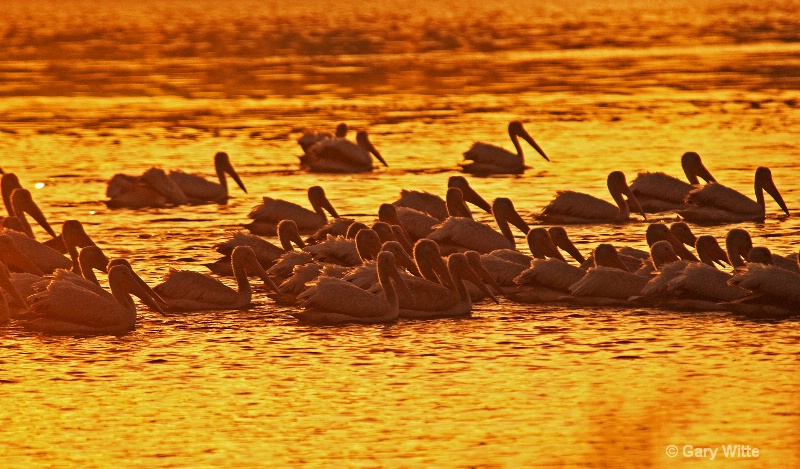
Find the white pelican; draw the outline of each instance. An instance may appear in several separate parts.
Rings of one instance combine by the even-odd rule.
[[[356,143],[340,138],[324,139],[312,145],[300,159],[301,166],[313,172],[342,173],[368,172],[373,170],[372,154],[385,166],[389,166],[369,139],[366,131],[358,131],[356,137]]]
[[[57,268],[69,269],[75,266],[77,262],[77,249],[94,244],[85,232],[81,223],[75,220],[66,220],[63,225],[61,237],[72,259],[66,258],[61,252],[35,240],[22,233],[11,230],[0,230],[5,235],[11,237],[16,245],[38,268],[46,273],[53,273]]]
[[[773,265],[758,263],[749,263],[746,268],[739,270],[735,276],[729,280],[729,284],[745,289],[753,293],[770,298],[772,303],[782,308],[790,310],[796,314],[800,309],[800,274]]]
[[[229,156],[226,152],[217,152],[214,157],[214,164],[217,177],[219,182],[209,181],[198,175],[186,173],[180,170],[170,171],[169,177],[189,199],[191,204],[217,203],[223,204],[229,199],[226,173],[230,176],[245,193],[247,193],[246,188],[232,165]]]
[[[558,191],[556,197],[543,210],[536,218],[546,223],[561,224],[617,223],[628,222],[630,217],[630,210],[629,206],[631,202],[646,221],[646,216],[636,198],[630,190],[626,182],[625,175],[618,170],[610,173],[607,179],[607,186],[612,197],[617,204],[616,206],[608,202],[587,194],[571,191]]]
[[[277,228],[280,247],[258,236],[241,232],[235,232],[230,240],[214,245],[214,249],[224,256],[213,263],[203,264],[212,272],[218,275],[227,276],[233,275],[231,268],[231,252],[238,246],[250,246],[254,251],[259,262],[265,269],[270,267],[284,254],[293,250],[293,243],[302,249],[305,245],[299,234],[296,224],[293,220],[281,220]]]
[[[560,226],[553,226],[548,229],[548,233],[555,246],[569,254],[576,261],[580,264],[584,262],[585,258],[570,239],[565,229]]]
[[[389,224],[402,227],[411,242],[427,237],[433,231],[433,227],[441,223],[442,221],[427,213],[410,207],[396,206],[392,204],[384,203],[379,208],[378,215],[380,220]]]
[[[391,322],[399,317],[399,299],[398,294],[410,296],[411,294],[396,268],[393,254],[387,251],[378,254],[377,265],[379,281],[383,291],[383,296],[372,294],[344,280],[330,277],[320,277],[316,284],[305,291],[298,297],[304,310],[293,314],[299,321],[321,324],[338,324],[351,322],[367,324]]]
[[[326,196],[324,189],[319,186],[311,186],[307,192],[309,201],[313,210],[310,210],[292,202],[265,196],[262,203],[252,208],[248,217],[254,220],[251,224],[244,225],[251,233],[264,236],[273,236],[277,234],[277,225],[282,220],[289,219],[294,220],[300,232],[310,232],[322,228],[327,222],[326,211],[334,218],[339,218],[338,214]]]
[[[164,282],[152,288],[165,302],[167,311],[224,310],[240,309],[248,307],[251,303],[252,290],[248,277],[248,272],[258,275],[269,288],[278,293],[278,288],[258,261],[254,250],[248,246],[236,246],[231,253],[232,270],[239,288],[235,290],[209,275],[200,272],[172,270],[165,276]]]
[[[363,289],[368,290],[372,287],[378,285],[377,266],[374,260],[366,261],[361,265],[354,267],[342,278]],[[401,245],[396,241],[385,241],[381,247],[381,251],[387,251],[392,253],[395,257],[395,262],[398,269],[401,269],[401,275],[409,275],[404,273],[406,270],[414,276],[419,276],[417,266]]]
[[[331,263],[346,266],[354,266],[361,265],[364,260],[373,260],[381,248],[381,241],[379,236],[373,229],[361,229],[356,234],[355,239],[351,240],[340,236],[336,237],[329,235],[327,240],[321,243],[304,247],[303,251],[311,254],[316,261],[326,263]]]
[[[681,165],[686,176],[688,183],[662,172],[651,172],[639,173],[631,183],[630,188],[646,213],[653,213],[678,210],[688,208],[685,199],[694,186],[699,184],[699,177],[707,183],[716,183],[715,179],[703,164],[699,155],[695,152],[685,152],[681,158]]]
[[[527,167],[524,162],[523,151],[519,141],[520,137],[529,143],[545,160],[549,161],[547,155],[524,128],[520,121],[511,121],[508,126],[508,133],[516,150],[516,154],[495,145],[479,142],[475,142],[468,151],[464,153],[464,162],[459,164],[464,172],[476,174],[522,174]]]
[[[309,131],[307,130],[303,131],[303,135],[296,141],[301,147],[304,153],[312,146],[322,140],[337,138],[344,139],[346,136],[348,131],[348,127],[346,123],[341,123],[337,125],[335,135],[328,132],[323,132]]]
[[[465,217],[449,217],[427,237],[437,242],[444,251],[457,251],[474,250],[480,253],[486,253],[499,249],[516,249],[515,238],[508,223],[512,224],[525,234],[529,231],[529,227],[516,211],[510,199],[506,198],[498,198],[494,201],[492,210],[496,223],[500,229],[499,233],[487,225]]]
[[[72,275],[71,272],[58,271],[45,290],[29,298],[31,302],[31,316],[35,318],[22,324],[26,329],[53,334],[69,335],[100,334],[120,335],[135,329],[136,319],[136,306],[129,295],[138,296],[143,303],[156,311],[164,313],[158,303],[158,295],[146,286],[142,280],[126,265],[114,265],[108,272],[110,292],[91,290],[61,279],[62,274]]]
[[[721,184],[713,183],[695,187],[688,195],[686,201],[693,206],[687,209],[676,211],[685,221],[697,223],[734,223],[748,221],[764,221],[766,213],[764,191],[771,195],[788,217],[789,211],[773,180],[771,172],[767,167],[758,167],[755,174],[754,184],[756,199],[755,201],[740,193]]]
[[[411,293],[410,298],[400,297],[400,318],[426,319],[467,316],[471,314],[472,308],[472,301],[464,281],[469,281],[479,288],[484,294],[497,302],[497,300],[470,265],[465,254],[461,253],[455,253],[448,257],[447,264],[449,273],[454,285],[452,289],[421,278],[405,279]]]
[[[446,201],[439,196],[423,191],[407,190],[403,189],[400,194],[400,198],[391,204],[397,207],[405,207],[426,213],[431,216],[439,220],[444,220],[448,215]],[[491,213],[491,205],[482,198],[470,185],[467,179],[462,176],[451,176],[448,180],[447,188],[455,187],[461,190],[464,201],[474,204],[489,213]]]
[[[0,177],[0,193],[2,196],[3,202],[7,212],[8,216],[15,216],[14,210],[11,204],[11,194],[16,189],[20,189],[23,187],[15,173],[3,173]]]
[[[88,281],[99,287],[100,283],[94,273],[94,269],[107,273],[108,270],[109,260],[98,246],[92,245],[83,248],[74,260],[74,264],[71,271],[76,276]],[[33,294],[37,291],[36,286],[42,282],[49,282],[52,277],[50,274],[42,275],[31,272],[15,272],[11,274],[11,280],[22,296],[27,297]]]

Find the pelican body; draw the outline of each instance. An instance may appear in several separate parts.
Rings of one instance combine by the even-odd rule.
[[[684,220],[691,222],[712,224],[725,223],[735,223],[749,221],[764,221],[766,214],[766,208],[764,194],[765,190],[774,199],[788,217],[789,211],[780,193],[774,183],[771,172],[767,167],[759,167],[756,171],[754,181],[756,201],[724,185],[713,183],[695,187],[688,195],[686,201],[693,206],[685,210],[676,211]]]
[[[327,223],[326,210],[333,218],[338,218],[338,214],[326,196],[322,186],[311,186],[307,192],[309,201],[313,210],[308,209],[292,202],[264,196],[262,203],[252,208],[248,216],[254,222],[244,225],[251,233],[264,236],[272,236],[277,234],[277,226],[281,220],[293,220],[300,232],[312,232],[321,228]]]
[[[619,171],[614,171],[607,177],[607,185],[616,205],[587,194],[571,191],[559,191],[554,199],[543,210],[537,217],[542,222],[557,224],[621,223],[629,221],[631,212],[629,204],[633,204],[637,210],[646,220],[646,216],[635,196],[628,186],[624,174]]]
[[[372,155],[385,166],[389,166],[369,139],[368,134],[364,131],[358,131],[356,137],[356,144],[343,138],[334,138],[322,139],[307,149],[305,154],[299,158],[301,166],[312,172],[337,173],[349,173],[368,172],[373,170]]]
[[[530,144],[545,160],[549,161],[547,155],[524,128],[520,121],[511,121],[508,126],[508,132],[511,140],[516,150],[516,154],[495,145],[479,142],[475,142],[468,151],[464,153],[464,162],[460,164],[463,172],[475,174],[521,174],[529,167],[525,166],[523,152],[518,138],[521,138]]]
[[[639,173],[630,185],[631,192],[634,194],[646,213],[653,213],[677,210],[688,208],[685,200],[695,184],[699,184],[700,177],[707,183],[716,183],[715,179],[704,165],[699,155],[695,152],[687,152],[682,155],[681,165],[687,179],[688,183],[662,172],[651,172]]]

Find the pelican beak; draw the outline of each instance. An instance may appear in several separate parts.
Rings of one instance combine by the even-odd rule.
[[[689,251],[686,247],[681,241],[670,232],[668,231],[666,234],[666,239],[672,246],[675,254],[679,256],[681,259],[689,261],[700,261],[691,251]]]
[[[497,304],[500,302],[487,286],[482,279],[482,276],[477,273],[471,263],[467,265],[464,265],[460,272],[463,279],[472,283],[483,293],[490,298]],[[488,277],[492,277],[483,267],[478,261],[479,268],[484,271]],[[496,282],[492,282],[497,286],[498,292],[501,291]]]
[[[580,252],[574,244],[569,238],[564,227],[552,227],[548,229],[552,242],[559,248],[564,250],[578,262],[582,264],[585,260],[584,256]]]
[[[647,220],[646,215],[642,207],[637,199],[631,190],[629,186],[625,185],[623,189],[623,193],[624,193],[629,203],[632,202],[636,209],[641,214],[645,221]]]
[[[770,173],[770,178],[764,180],[763,183],[762,188],[771,196],[784,212],[787,216],[791,216],[788,208],[784,201],[782,196],[775,185]]]
[[[467,251],[465,254],[470,266],[474,272],[479,277],[482,282],[490,286],[500,293],[503,292],[499,284],[493,276],[486,270],[481,261],[481,258],[479,253],[475,251]],[[492,295],[488,295],[493,298],[496,303],[497,301]],[[476,284],[479,289],[480,285]]]
[[[12,201],[12,206],[19,207],[24,212],[28,214],[54,238],[57,236],[38,206],[33,200],[29,191],[25,189],[15,189],[12,193],[11,197]],[[32,232],[27,234],[32,236]]]
[[[409,255],[405,253],[401,246],[399,252],[393,252],[395,257],[395,262],[398,267],[402,267],[406,269],[410,272],[418,272],[417,267],[413,260]],[[390,241],[382,245],[382,250],[385,250],[386,244],[392,242]]]
[[[247,190],[244,185],[242,181],[230,162],[229,158],[228,158],[226,153],[220,152],[225,155],[223,164],[222,165],[222,170],[230,176],[244,192],[247,193]]]
[[[365,149],[374,155],[384,166],[388,167],[388,165],[380,153],[376,148],[371,142],[368,137],[366,133],[360,131],[357,135],[357,143]]]
[[[530,227],[528,225],[514,208],[512,203],[511,209],[507,215],[507,221],[516,227],[522,232],[526,234],[530,231]]]
[[[331,217],[335,218],[339,218],[339,216],[336,210],[331,203],[327,198],[328,197],[324,197],[320,205],[323,209],[327,210]]]
[[[484,199],[471,187],[466,179],[462,176],[451,176],[448,181],[448,187],[455,187],[462,190],[463,200],[479,207],[488,213],[491,213],[491,205]]]
[[[529,133],[523,129],[523,131],[519,133],[519,136],[531,145],[545,160],[550,161],[549,159],[543,150],[535,141]]]
[[[159,295],[145,282],[137,274],[131,270],[132,277],[141,290],[137,292],[133,292],[144,304],[153,310],[158,312],[164,314],[163,307],[166,307],[167,302]]]
[[[717,264],[721,267],[725,267],[731,265],[731,263],[726,252],[717,244],[710,249],[710,253],[712,262]]]

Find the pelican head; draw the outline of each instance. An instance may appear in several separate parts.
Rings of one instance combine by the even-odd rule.
[[[673,262],[678,261],[679,257],[676,255],[671,243],[665,240],[655,242],[651,247],[651,258],[655,267],[658,269],[663,265]]]
[[[282,248],[286,251],[290,251],[293,249],[291,243],[293,243],[302,249],[305,245],[300,235],[296,222],[290,219],[286,219],[279,222],[277,228],[277,232]]]
[[[309,201],[316,212],[322,215],[323,214],[322,209],[327,210],[330,215],[334,218],[339,218],[338,214],[328,199],[322,187],[318,186],[313,186],[308,189],[308,197]]]
[[[471,203],[479,207],[488,213],[491,213],[491,205],[476,192],[470,185],[467,179],[462,176],[451,176],[448,180],[448,188],[454,187],[460,189],[462,193],[464,201]]]
[[[375,230],[369,229],[362,229],[357,232],[355,238],[355,243],[358,254],[362,261],[372,260],[376,259],[377,255],[381,250],[382,243],[378,234]]]
[[[91,245],[83,248],[80,252],[78,258],[78,270],[80,271],[74,272],[82,275],[85,279],[91,280],[95,283],[98,283],[92,269],[96,269],[106,273],[108,272],[108,265],[110,261],[100,248],[95,245]]]
[[[774,183],[770,169],[762,166],[757,168],[755,176],[755,192],[758,203],[765,212],[765,202],[762,190],[767,192],[776,202],[786,214],[788,216],[790,215],[789,211],[782,197]]]
[[[13,189],[11,196],[11,205],[14,211],[14,215],[18,217],[23,223],[26,232],[30,237],[34,237],[32,230],[22,213],[23,212],[28,214],[53,237],[57,236],[36,203],[34,202],[30,192],[23,188]]]
[[[595,248],[594,255],[595,266],[602,266],[616,268],[626,271],[630,271],[629,270],[620,257],[615,247],[610,244],[604,243],[599,245]]]
[[[349,225],[345,237],[348,239],[355,239],[358,232],[364,229],[368,229],[367,225],[361,222],[354,222]]]
[[[249,246],[242,245],[240,246],[236,246],[231,253],[231,266],[243,266],[245,271],[256,275],[261,278],[265,285],[277,293],[281,293],[279,289],[272,279],[270,278],[265,270],[258,260],[254,250]],[[236,272],[235,267],[233,272]]]
[[[528,132],[524,129],[523,124],[519,121],[513,121],[509,123],[508,130],[509,135],[516,148],[519,155],[523,154],[518,142],[518,137],[521,138],[530,144],[545,160],[549,161],[549,159],[543,150],[535,141]]]
[[[348,130],[348,125],[345,123],[341,123],[337,125],[335,135],[338,138],[345,138],[349,129]]]
[[[366,131],[358,131],[356,137],[356,142],[359,146],[363,148],[375,156],[384,166],[388,167],[388,165],[376,148],[371,142]]]
[[[422,238],[414,245],[413,254],[418,269],[422,277],[431,281],[438,282],[448,287],[452,287],[453,285],[449,272],[445,263],[441,255],[440,248],[436,242],[426,238]]]
[[[382,251],[378,253],[376,263],[380,280],[383,272],[384,275],[388,274],[388,276],[394,283],[396,293],[407,298],[410,304],[414,305],[413,296],[406,283],[400,275],[396,266],[394,255],[389,251]],[[383,286],[385,295],[388,302],[391,295],[386,292],[386,286]],[[383,285],[383,281],[380,282]]]
[[[473,219],[472,213],[471,212],[465,203],[462,191],[458,188],[454,187],[449,187],[446,194],[446,203],[448,214],[455,217],[463,217]]]
[[[714,266],[715,263],[721,266],[731,265],[731,263],[726,252],[722,248],[714,237],[710,235],[702,235],[698,237],[695,245],[700,261],[708,265]]]
[[[748,263],[757,263],[769,265],[773,265],[773,261],[771,251],[766,247],[753,247],[747,255],[747,259]]]
[[[565,229],[560,226],[554,226],[547,229],[553,243],[559,248],[571,255],[577,262],[582,263],[586,260],[584,257],[570,239]]]
[[[632,202],[634,206],[646,221],[647,218],[640,204],[631,190],[627,183],[624,173],[620,171],[612,171],[607,178],[607,186],[610,193],[619,206],[624,209],[626,207]],[[627,197],[627,204],[625,201],[622,196]],[[631,211],[629,207],[627,211]]]
[[[11,194],[16,189],[21,189],[22,187],[17,176],[13,173],[4,173],[0,179],[0,191],[2,194],[3,202],[8,214],[13,217],[14,212],[11,203]]]
[[[691,246],[695,246],[697,239],[686,222],[675,222],[670,225],[669,230],[672,235],[681,242],[686,245]]]
[[[750,251],[753,247],[751,237],[747,231],[743,229],[736,228],[730,230],[726,237],[726,245],[728,257],[730,262],[733,267],[741,267],[745,265],[745,260]]]
[[[512,201],[508,198],[496,198],[492,205],[492,212],[499,227],[504,236],[513,244],[515,244],[514,238],[508,225],[509,223],[515,226],[526,235],[530,229],[527,224],[518,213],[515,209]]]
[[[400,243],[396,241],[386,241],[381,245],[380,251],[386,251],[390,252],[394,255],[395,263],[398,268],[404,268],[411,272],[418,272],[417,267],[414,261],[405,251]]]
[[[373,230],[377,233],[382,243],[383,242],[392,241],[396,241],[393,231],[390,224],[382,221],[378,221],[373,224],[371,228]]]
[[[246,193],[248,193],[243,183],[230,162],[229,155],[225,152],[217,152],[214,157],[216,172],[219,178],[221,185],[226,186],[224,174],[226,173],[231,176],[240,188]]]
[[[707,168],[703,165],[702,161],[698,153],[694,152],[685,152],[681,158],[681,164],[688,181],[692,184],[699,184],[699,177],[706,181],[706,183],[716,182],[715,178],[710,173]]]
[[[137,296],[145,305],[162,314],[164,313],[161,304],[166,304],[163,299],[144,282],[128,265],[122,264],[115,264],[109,268],[108,275],[108,281],[114,296],[121,304],[133,305],[129,295]],[[135,323],[135,315],[133,319]]]
[[[565,262],[563,255],[559,252],[557,247],[554,243],[547,229],[542,227],[531,228],[526,237],[526,239],[530,250],[533,257],[538,259],[551,258],[556,258]]]

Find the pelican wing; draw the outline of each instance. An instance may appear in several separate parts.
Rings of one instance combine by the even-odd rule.
[[[427,237],[433,231],[433,227],[442,222],[427,213],[412,208],[404,207],[398,207],[397,210],[398,217],[407,233],[414,239],[419,239]]]
[[[383,296],[375,295],[364,290],[344,280],[328,277],[320,277],[316,284],[298,296],[298,300],[302,301],[301,307],[359,317],[366,317],[379,316],[391,307]]]
[[[346,274],[343,279],[365,290],[370,290],[371,288],[379,283],[377,269],[377,265],[375,261],[370,261],[362,265],[355,267]]]
[[[112,295],[107,293],[101,295],[68,281],[52,281],[48,286],[47,290],[33,295],[27,299],[31,304],[31,310],[35,316],[45,317],[50,319],[94,327],[106,327],[120,323],[120,316],[124,315],[124,307],[118,303]]]
[[[630,183],[630,188],[640,202],[642,202],[641,196],[681,205],[685,203],[685,198],[692,189],[692,185],[662,172],[647,172],[643,173],[639,173],[635,179]]]
[[[702,207],[715,208],[728,212],[757,216],[759,215],[763,216],[763,210],[759,204],[741,193],[721,184],[715,183],[695,186],[687,196],[686,201],[688,203]]]
[[[274,265],[267,270],[268,274],[278,277],[287,277],[291,275],[293,270],[296,266],[306,264],[313,261],[311,254],[306,252],[288,252],[283,255]]]
[[[315,263],[308,263],[295,266],[291,274],[285,281],[280,284],[279,289],[284,293],[294,294],[296,295],[301,293],[306,290],[308,282],[315,280],[321,274],[322,268],[321,264]]]
[[[254,207],[247,216],[252,219],[264,219],[273,221],[277,224],[280,220],[290,219],[295,221],[299,229],[317,228],[325,223],[325,217],[313,211],[292,202],[264,196],[261,204]]]
[[[204,202],[225,202],[228,197],[227,189],[217,182],[210,181],[198,175],[186,173],[180,170],[172,170],[168,175],[171,181],[177,185],[186,196],[192,199]]]
[[[434,231],[427,237],[440,244],[457,246],[465,250],[474,250],[480,253],[487,253],[497,249],[515,249],[514,245],[500,233],[486,225],[465,217],[449,217],[442,223],[434,227]]]
[[[163,282],[152,289],[166,300],[174,299],[191,300],[205,304],[232,304],[238,300],[238,293],[234,290],[208,275],[203,273],[190,271],[170,270]]]
[[[729,284],[749,290],[755,293],[764,293],[771,296],[788,300],[792,302],[800,304],[800,277],[797,273],[786,270],[777,266],[756,263],[752,263],[728,281]]]
[[[569,287],[581,279],[587,273],[583,269],[566,263],[560,260],[551,258],[552,259],[535,259],[531,262],[530,267],[522,272],[519,276],[514,279],[514,283],[521,285],[542,286],[561,291],[569,291]]]
[[[543,210],[541,214],[543,218],[553,217],[560,218],[582,220],[613,220],[619,216],[619,208],[611,203],[587,194],[571,191],[558,191],[556,196]]]
[[[501,167],[514,168],[522,166],[522,160],[518,155],[498,146],[481,142],[475,142],[464,154],[464,159],[481,164],[487,164]]]
[[[3,230],[2,234],[10,236],[18,248],[35,264],[45,273],[51,273],[58,269],[70,269],[72,266],[72,261],[57,251],[31,238],[23,233],[12,230]]]
[[[407,298],[401,295],[400,298],[400,308],[418,311],[446,311],[458,305],[461,301],[458,294],[455,291],[436,283],[417,277],[405,277],[404,279],[412,294],[412,298]]]
[[[599,297],[620,299],[625,300],[633,296],[639,295],[644,287],[649,282],[647,278],[615,268],[599,266],[589,269],[586,273],[583,278],[570,287],[570,291],[573,295],[581,297]]]
[[[671,296],[675,294],[669,287],[669,283],[680,275],[689,263],[688,261],[680,260],[664,265],[656,272],[655,276],[650,279],[646,286],[642,290],[640,295],[648,297]]]
[[[258,260],[263,264],[271,264],[286,252],[282,249],[258,236],[239,231],[233,234],[232,239],[216,244],[214,247],[216,251],[224,255],[230,255],[235,247],[240,246],[250,246],[255,253]]]
[[[529,265],[524,265],[510,261],[505,258],[495,255],[494,252],[490,254],[485,254],[481,256],[481,263],[500,286],[509,286],[514,284],[514,279],[527,269]],[[527,259],[528,264],[531,259]]]
[[[302,250],[309,253],[318,261],[338,264],[348,266],[356,266],[362,263],[353,240],[338,236],[336,237],[329,235],[325,241],[317,244],[304,247]]]
[[[335,172],[347,172],[368,171],[372,169],[372,159],[370,153],[360,146],[348,140],[335,138],[336,139],[325,139],[318,142],[309,148],[301,161],[312,170],[316,171]]]
[[[426,191],[411,191],[403,189],[400,194],[400,198],[392,203],[397,207],[404,207],[411,208],[418,211],[424,212],[439,220],[444,220],[448,215],[445,201],[437,195],[432,194]]]
[[[669,289],[689,296],[720,301],[733,301],[749,295],[748,291],[737,286],[729,285],[728,281],[732,278],[731,274],[722,271],[703,263],[691,263],[675,278],[669,282]]]

